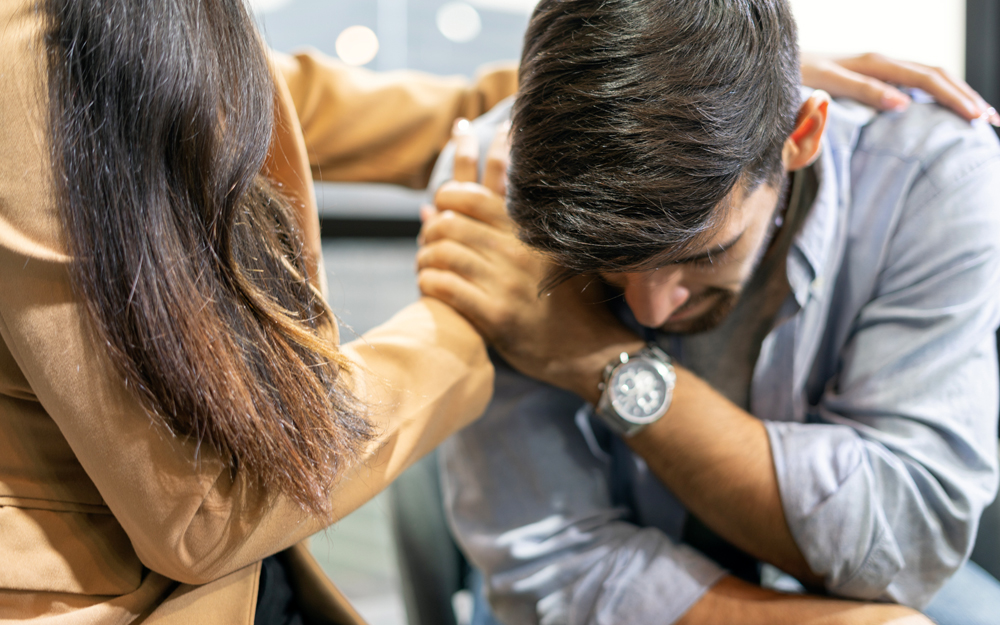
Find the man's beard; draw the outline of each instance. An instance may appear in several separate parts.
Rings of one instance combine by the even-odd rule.
[[[687,302],[675,312],[675,314],[702,304],[705,300],[716,299],[715,303],[704,313],[695,318],[674,322],[668,321],[660,327],[661,331],[678,334],[694,334],[710,331],[721,324],[736,306],[749,279],[736,290],[732,290],[710,287]],[[753,260],[751,276],[755,276],[763,259],[768,253],[780,227],[772,215],[765,237]],[[782,184],[784,200],[775,207],[775,215],[783,214],[788,201],[789,181],[787,175]]]
[[[740,297],[740,292],[717,288],[710,288],[690,300],[674,313],[683,313],[685,308],[692,308],[700,305],[707,300],[712,299],[716,300],[709,309],[697,317],[673,322],[669,320],[659,328],[664,332],[680,334],[695,334],[709,331],[722,323],[735,307]]]

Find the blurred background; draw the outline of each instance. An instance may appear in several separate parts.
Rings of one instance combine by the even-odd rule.
[[[522,35],[536,0],[250,0],[269,46],[285,53],[310,46],[350,64],[378,70],[412,69],[440,74],[459,74],[471,77],[481,63],[519,58]],[[992,103],[1000,102],[1000,0],[840,0],[834,4],[812,0],[790,0],[799,23],[802,49],[837,55],[873,51],[943,67],[968,80]],[[345,342],[382,322],[418,296],[413,276],[417,212],[423,193],[384,185],[323,184],[316,189],[323,223],[325,264],[329,273],[331,304],[340,317]],[[403,625],[407,623],[391,524],[391,498],[384,494],[312,539],[311,548],[331,577],[372,625]],[[472,598],[462,593],[453,599],[458,623],[468,622]]]
[[[480,63],[501,59],[516,59],[519,55],[522,34],[535,0],[252,0],[271,46],[285,52],[309,45],[352,64],[383,70],[407,68],[443,74],[472,74]],[[799,25],[803,47],[811,51],[844,54],[872,50],[944,67],[958,76],[965,73],[966,0],[840,0],[834,5],[816,0],[790,0]]]

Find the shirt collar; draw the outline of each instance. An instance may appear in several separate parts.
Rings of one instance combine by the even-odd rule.
[[[831,102],[820,157],[813,167],[819,183],[816,196],[805,222],[793,242],[787,261],[787,275],[790,288],[799,306],[804,306],[811,295],[822,290],[827,266],[837,247],[850,199],[850,159],[859,138],[862,127],[875,116],[874,110],[852,102]],[[811,92],[804,89],[803,101]]]

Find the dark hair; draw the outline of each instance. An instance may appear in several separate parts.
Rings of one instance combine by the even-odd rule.
[[[727,195],[741,182],[749,192],[765,180],[774,185],[783,177],[780,151],[793,128],[799,104],[799,68],[795,24],[785,0],[541,0],[528,26],[521,64],[519,93],[514,106],[508,205],[523,241],[549,254],[566,274],[635,269],[654,259],[682,255],[712,231],[725,213]]]
[[[348,361],[335,347],[335,318],[307,277],[301,237],[289,204],[260,173],[272,138],[275,90],[262,43],[243,0],[41,0],[47,26],[50,128],[56,196],[68,251],[74,256],[70,279],[115,367],[149,412],[174,435],[191,438],[217,453],[248,486],[269,497],[282,492],[318,514],[329,511],[328,488],[374,434],[350,388]]]

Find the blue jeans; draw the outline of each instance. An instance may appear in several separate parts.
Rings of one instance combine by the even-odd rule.
[[[474,604],[473,613],[470,625],[501,625],[492,612],[489,603],[485,596],[483,575],[478,569],[473,568],[468,577],[468,587],[473,592],[474,598]]]
[[[1000,621],[1000,582],[973,562],[968,562],[948,581],[923,612],[940,625],[997,625]],[[474,610],[471,625],[500,625],[491,612],[489,604],[484,595],[482,574],[475,570],[470,576],[470,586],[475,598]]]
[[[1000,622],[1000,582],[973,562],[967,562],[942,589],[925,609],[924,613],[940,625],[995,625]]]

